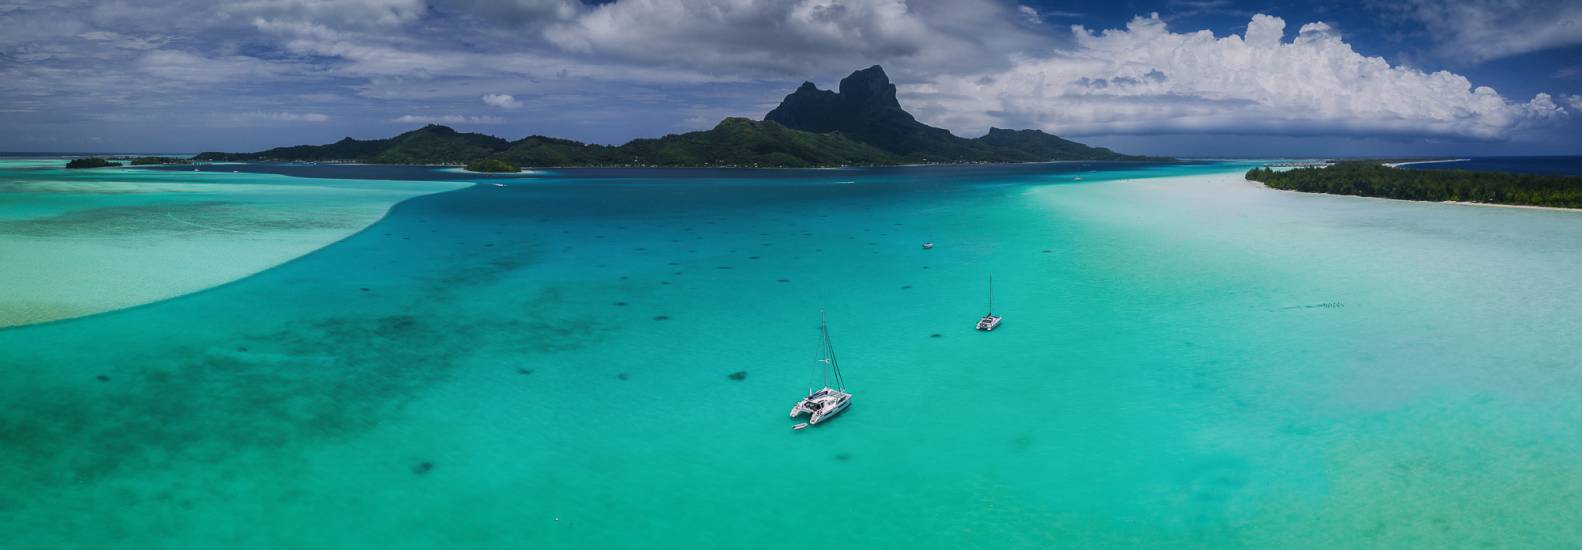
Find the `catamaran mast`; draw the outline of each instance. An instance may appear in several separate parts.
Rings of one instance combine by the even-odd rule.
[[[989,314],[992,315],[993,311],[993,295],[992,274],[989,278]]]
[[[821,320],[820,328],[824,353],[824,358],[820,360],[829,367],[825,375],[832,372],[837,385],[835,389],[844,390],[844,382],[827,329],[827,324],[823,310],[820,311]],[[828,387],[828,377],[825,380],[825,386]]]

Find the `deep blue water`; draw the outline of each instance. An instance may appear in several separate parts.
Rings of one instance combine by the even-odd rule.
[[[1423,170],[1453,170],[1488,171],[1556,175],[1582,175],[1582,156],[1533,156],[1531,157],[1475,157],[1465,161],[1406,165],[1401,168]]]

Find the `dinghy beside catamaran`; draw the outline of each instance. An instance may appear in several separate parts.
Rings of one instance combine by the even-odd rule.
[[[1001,316],[994,315],[993,310],[993,294],[992,275],[989,279],[989,312],[979,320],[975,328],[980,331],[991,331],[998,327],[1002,319]]]
[[[817,424],[844,411],[850,404],[852,395],[846,392],[843,378],[831,344],[823,311],[820,310],[820,347],[819,370],[823,385],[822,389],[814,390],[810,387],[809,394],[795,405],[790,412],[790,418],[796,418],[805,413],[810,415],[809,422],[793,426],[798,430]],[[829,385],[833,380],[834,386]]]

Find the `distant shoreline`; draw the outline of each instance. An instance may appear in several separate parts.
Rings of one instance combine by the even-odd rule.
[[[566,169],[674,169],[683,170],[716,169],[781,170],[827,170],[922,167],[963,166],[1011,166],[1045,164],[1103,163],[1126,164],[1174,164],[1195,162],[1194,160],[1174,159],[1158,160],[1054,160],[987,162],[954,162],[887,164],[857,164],[837,166],[782,167],[770,166],[726,165],[573,165],[521,167],[521,173],[536,171]],[[407,163],[374,163],[346,160],[324,161],[305,161],[270,159],[259,159],[244,161],[194,161],[194,166],[264,164],[308,165],[402,166],[413,167],[446,168],[455,169],[456,173],[475,175],[511,175],[513,172],[475,172],[466,170],[464,165],[444,163],[439,164]]]
[[[1396,168],[1401,166],[1423,164],[1441,163],[1462,162],[1466,162],[1472,160],[1469,158],[1460,158],[1456,159],[1427,160],[1423,161],[1413,161],[1394,163],[1385,163],[1382,165],[1392,168]]]
[[[1362,195],[1352,195],[1302,191],[1276,188],[1255,180],[1242,177],[1243,181],[1269,190],[1312,195],[1355,198],[1407,203],[1491,207],[1564,212],[1582,212],[1582,208],[1574,208],[1508,204],[1456,201],[1442,201],[1402,199]]]

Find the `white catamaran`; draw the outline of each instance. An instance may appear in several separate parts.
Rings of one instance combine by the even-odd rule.
[[[820,347],[819,370],[823,385],[822,389],[814,390],[810,387],[808,395],[797,403],[790,412],[790,418],[796,418],[805,413],[810,415],[810,420],[806,423],[797,424],[793,428],[799,430],[819,423],[844,411],[850,404],[853,395],[846,392],[843,378],[838,365],[828,333],[823,311],[820,311]],[[833,380],[834,386],[829,385]]]
[[[1001,316],[994,315],[993,310],[993,296],[992,275],[989,280],[989,312],[977,322],[976,329],[980,331],[991,331],[998,327],[1002,320]]]

